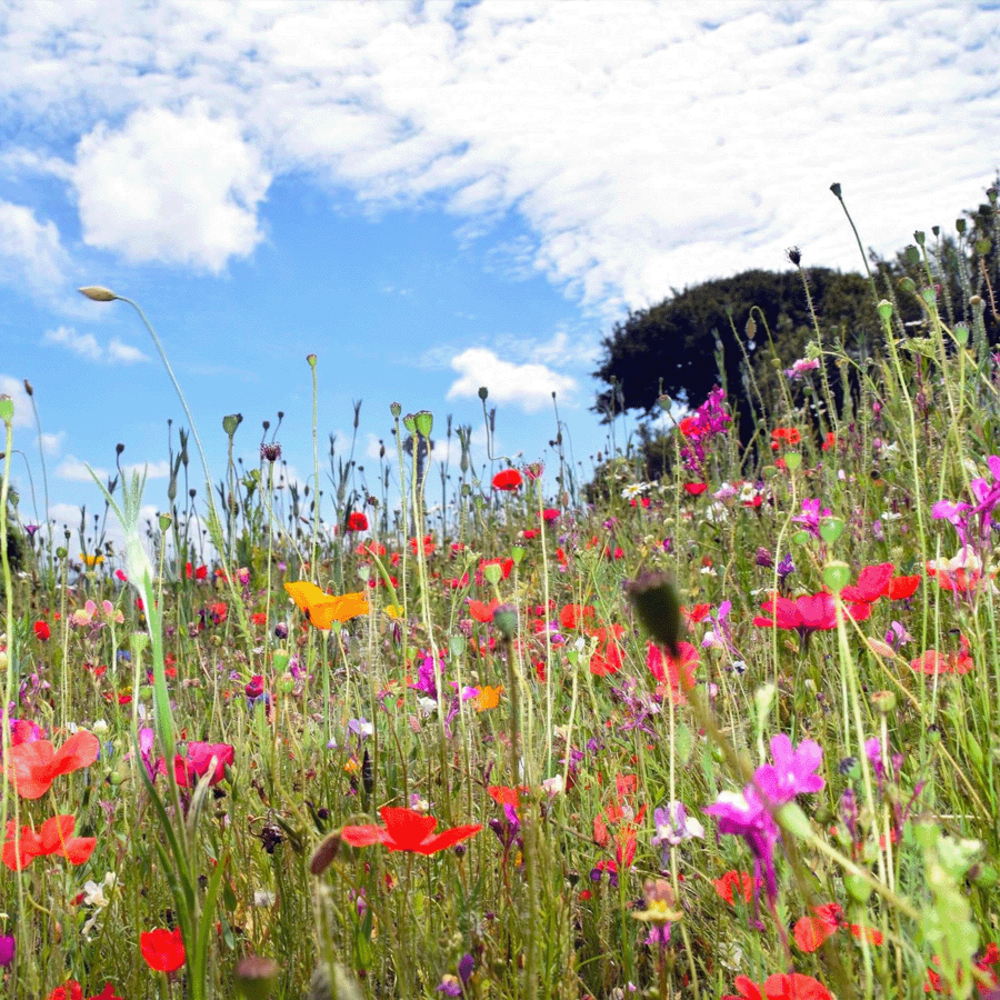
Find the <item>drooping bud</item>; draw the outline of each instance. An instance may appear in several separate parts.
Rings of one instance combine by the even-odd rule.
[[[108,302],[116,300],[118,296],[110,290],[102,286],[85,286],[78,289],[79,292],[93,301],[100,302]]]
[[[656,642],[667,648],[675,659],[679,658],[678,642],[681,630],[681,620],[680,605],[674,585],[665,573],[659,571],[647,572],[641,574],[636,580],[627,582],[625,588],[635,608],[640,621]]]

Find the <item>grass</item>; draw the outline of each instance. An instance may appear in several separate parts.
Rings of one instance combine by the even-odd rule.
[[[881,348],[861,360],[819,336],[778,403],[762,411],[753,449],[743,452],[721,402],[673,432],[674,473],[647,484],[627,452],[602,467],[590,506],[571,496],[566,471],[469,462],[441,477],[443,511],[429,518],[424,454],[434,417],[396,413],[398,456],[377,481],[402,483],[403,508],[393,512],[388,488],[369,503],[351,460],[339,462],[332,505],[320,510],[309,491],[283,487],[273,434],[252,474],[227,469],[202,510],[178,503],[141,539],[141,481],[125,482],[107,498],[125,526],[126,552],[116,554],[82,528],[79,544],[36,530],[19,569],[3,557],[6,630],[3,753],[9,776],[0,806],[8,830],[0,886],[0,931],[15,943],[2,975],[8,997],[46,998],[73,979],[85,998],[362,997],[769,997],[908,998],[977,995],[997,983],[998,650],[991,513],[1000,498],[998,367],[978,326],[945,327],[931,292],[903,286],[926,306],[923,330],[902,332],[884,301]],[[184,469],[192,427],[171,459],[173,494]],[[855,388],[838,408],[829,377],[840,372]],[[76,820],[44,843],[35,836],[56,815]],[[37,736],[69,749],[48,770]],[[21,507],[8,509],[9,466],[5,464],[0,509],[24,524]],[[330,595],[363,594],[343,603],[287,584],[304,580]],[[12,455],[12,403],[0,405]]]

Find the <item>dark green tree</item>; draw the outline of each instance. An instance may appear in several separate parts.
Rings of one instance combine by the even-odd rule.
[[[655,413],[661,393],[697,407],[716,384],[724,383],[733,409],[739,414],[742,438],[748,440],[754,424],[744,351],[746,325],[753,309],[757,328],[754,348],[746,350],[752,366],[761,365],[757,358],[770,353],[765,326],[770,330],[778,356],[787,366],[799,357],[807,341],[814,337],[813,318],[803,284],[805,274],[823,339],[852,346],[872,340],[881,328],[870,286],[862,276],[824,268],[798,269],[783,272],[751,270],[729,278],[712,280],[675,293],[654,307],[632,312],[602,342],[604,357],[594,376],[611,387],[599,393],[594,408],[605,422],[624,409]]]

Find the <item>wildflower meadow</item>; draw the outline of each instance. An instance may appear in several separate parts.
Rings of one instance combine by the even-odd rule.
[[[26,1000],[165,1000],[343,998],[810,998],[1000,997],[999,892],[1000,659],[993,515],[1000,506],[1000,363],[982,323],[994,295],[964,271],[960,300],[943,304],[933,242],[918,232],[914,255],[922,280],[870,281],[881,323],[863,351],[847,350],[819,316],[803,357],[779,357],[761,322],[739,331],[746,352],[768,357],[780,392],[766,403],[748,365],[745,386],[720,385],[668,429],[666,474],[652,482],[633,448],[619,447],[581,485],[556,441],[546,461],[522,463],[463,447],[449,468],[433,452],[446,420],[413,398],[392,408],[396,441],[365,488],[352,461],[330,460],[334,489],[322,493],[318,453],[309,486],[282,481],[278,423],[264,422],[257,468],[208,468],[201,437],[252,434],[235,413],[197,427],[155,332],[136,302],[96,285],[81,290],[104,308],[132,309],[148,329],[179,399],[166,504],[155,522],[143,521],[141,476],[103,482],[107,515],[125,544],[111,545],[97,523],[63,532],[12,491],[13,400],[0,399],[5,438],[0,507],[4,614],[0,903],[0,972],[4,996]],[[301,362],[314,401],[334,372],[320,353]],[[755,425],[740,424],[730,401],[738,389],[754,402]],[[922,323],[900,323],[900,302],[920,303]]]

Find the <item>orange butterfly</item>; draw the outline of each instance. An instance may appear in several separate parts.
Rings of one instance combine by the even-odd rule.
[[[329,629],[334,621],[344,622],[357,616],[367,614],[369,606],[362,592],[351,593],[340,596],[329,595],[307,580],[283,584],[286,590],[313,626],[325,630]]]

